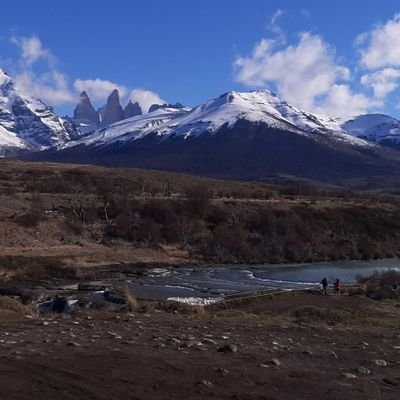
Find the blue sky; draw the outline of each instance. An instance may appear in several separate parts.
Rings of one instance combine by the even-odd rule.
[[[341,116],[370,111],[384,112],[400,117],[400,4],[395,0],[332,1],[270,0],[214,0],[192,1],[174,0],[132,1],[78,0],[58,1],[42,0],[38,2],[21,0],[1,4],[0,47],[0,66],[16,79],[20,87],[42,98],[62,114],[71,113],[80,91],[86,88],[97,106],[101,105],[113,87],[119,87],[125,103],[129,97],[146,105],[163,100],[182,103],[193,106],[230,90],[242,90],[271,88],[293,104],[307,110]]]

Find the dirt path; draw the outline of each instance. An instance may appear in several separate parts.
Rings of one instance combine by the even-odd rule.
[[[200,314],[167,313],[153,310],[146,313],[127,313],[93,312],[37,320],[2,312],[0,324],[0,399],[39,399],[43,400],[86,399],[202,399],[206,398],[247,400],[272,399],[390,399],[397,400],[400,396],[400,309],[396,303],[379,303],[356,297],[339,298],[306,295],[265,301],[237,309]],[[385,360],[386,366],[377,366],[374,360]],[[225,345],[230,352],[217,351]]]

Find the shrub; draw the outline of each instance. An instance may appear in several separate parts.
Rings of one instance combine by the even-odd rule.
[[[400,272],[396,270],[388,270],[382,272],[376,271],[369,276],[358,276],[357,278],[358,282],[364,286],[366,295],[371,298],[375,300],[392,299],[396,299],[400,298]]]
[[[141,308],[140,304],[137,299],[133,292],[130,290],[128,286],[127,285],[124,291],[124,294],[126,298],[126,301],[130,310],[130,311],[135,312],[139,311]]]

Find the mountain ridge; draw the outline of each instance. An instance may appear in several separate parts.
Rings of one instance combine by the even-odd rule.
[[[2,156],[12,155],[21,151],[38,151],[57,147],[67,142],[74,140],[80,136],[80,132],[70,120],[57,116],[54,112],[53,108],[47,105],[40,100],[22,93],[16,88],[14,83],[7,73],[0,69],[0,151]]]
[[[124,110],[120,103],[118,90],[114,90],[109,97],[105,111],[107,118],[98,124],[83,126],[82,120],[64,119],[56,116],[51,107],[38,100],[20,93],[9,76],[2,72],[0,79],[0,148],[5,156],[11,147],[22,159],[89,163],[123,167],[138,167],[169,170],[216,177],[247,179],[262,179],[267,176],[285,174],[324,181],[346,179],[363,176],[400,175],[400,152],[389,147],[396,147],[400,136],[400,122],[394,118],[380,114],[370,114],[357,116],[348,120],[312,114],[294,107],[269,90],[242,92],[230,91],[193,108],[170,104],[158,105],[152,112],[141,114],[140,104],[127,103],[125,116],[137,114],[124,119]],[[95,111],[86,92],[82,93],[80,105],[74,115],[86,117]],[[380,145],[380,141],[386,141],[386,147]]]

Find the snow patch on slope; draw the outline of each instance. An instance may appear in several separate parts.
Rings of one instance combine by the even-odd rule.
[[[181,136],[185,138],[196,137],[204,133],[215,134],[224,126],[231,128],[235,126],[238,121],[245,120],[254,123],[262,123],[272,128],[293,132],[297,134],[315,137],[315,134],[330,136],[339,141],[359,146],[372,146],[368,142],[348,134],[343,130],[337,120],[333,118],[318,116],[302,111],[286,103],[275,94],[267,90],[240,93],[236,92],[230,92],[196,107],[191,110],[185,109],[161,108],[151,113],[118,122],[95,132],[76,142],[66,145],[69,147],[80,144],[97,146],[112,143],[130,141],[141,139],[150,134],[161,136],[165,139],[174,136]]]
[[[343,130],[355,136],[364,138],[371,141],[378,142],[385,140],[390,140],[396,142],[400,142],[400,121],[387,115],[379,114],[367,114],[354,117],[346,121],[341,121],[341,126]]]
[[[5,153],[9,149],[18,150],[41,150],[59,146],[64,143],[72,140],[74,135],[79,135],[78,131],[75,131],[72,124],[59,117],[54,113],[53,109],[37,99],[27,96],[16,89],[12,80],[4,71],[0,69],[0,153],[2,157]]]
[[[153,112],[146,114],[137,116],[117,122],[94,132],[94,133],[73,142],[68,143],[63,147],[71,147],[82,144],[87,145],[93,145],[100,146],[106,144],[110,144],[119,141],[131,141],[140,139],[151,133],[162,131],[162,127],[181,114],[187,112],[187,109],[165,108],[159,108]]]

